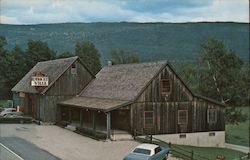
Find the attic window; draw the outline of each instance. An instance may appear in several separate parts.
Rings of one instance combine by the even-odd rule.
[[[77,74],[77,68],[75,62],[73,65],[72,63],[71,70],[71,74]]]
[[[161,82],[161,92],[165,94],[167,94],[171,93],[171,84],[169,79],[162,79]]]

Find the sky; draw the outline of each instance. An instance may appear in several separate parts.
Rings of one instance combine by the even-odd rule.
[[[120,22],[124,21],[129,22],[171,22],[175,23],[188,22],[196,22],[207,21],[212,22],[216,21],[245,22],[249,23],[249,0],[0,0],[0,23],[7,24],[32,24],[55,23],[78,22]]]

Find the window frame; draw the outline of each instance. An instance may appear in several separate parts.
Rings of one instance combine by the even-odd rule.
[[[155,121],[154,120],[154,111],[144,111],[144,128],[153,128],[154,126]],[[152,113],[152,124],[146,124],[146,114],[148,113]]]
[[[170,94],[172,91],[172,82],[170,78],[164,78],[160,80],[160,88],[161,94]],[[166,82],[167,81],[169,86],[169,90],[165,91],[165,89],[163,89],[164,84],[163,86],[164,80]]]
[[[217,123],[217,112],[218,112],[216,108],[208,108],[207,111],[207,122],[210,123]],[[211,114],[209,113],[213,113],[214,115],[213,114],[214,118],[215,119],[211,120],[213,118],[210,118]],[[211,112],[212,111],[214,112]]]
[[[177,115],[178,113],[177,117],[178,125],[187,125],[188,123],[188,110],[183,110],[185,109],[181,110],[178,110],[178,111]],[[185,112],[186,113],[186,117],[185,120],[186,118],[185,123],[180,123],[180,112]]]

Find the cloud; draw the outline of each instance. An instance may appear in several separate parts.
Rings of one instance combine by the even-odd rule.
[[[56,23],[69,22],[117,22],[121,21],[138,22],[179,22],[202,21],[226,21],[249,22],[248,13],[249,15],[248,0],[184,0],[180,1],[172,0],[136,0],[138,1],[130,0],[105,0],[39,0],[0,0],[1,6],[0,11],[1,19],[1,23],[18,24]]]

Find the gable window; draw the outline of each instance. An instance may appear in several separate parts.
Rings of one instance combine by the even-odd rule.
[[[207,112],[207,119],[208,123],[216,123],[217,121],[217,110],[215,109],[208,109]]]
[[[172,87],[171,88],[171,83],[170,79],[162,79],[161,82],[161,92],[165,94],[167,94],[171,93]]]
[[[77,74],[77,70],[76,63],[74,63],[73,65],[72,63],[71,70],[71,74],[75,74],[73,75]]]
[[[147,128],[152,128],[154,124],[154,116],[153,111],[144,111],[144,127]]]
[[[188,122],[188,111],[186,110],[178,110],[178,124],[181,125],[186,125]]]

